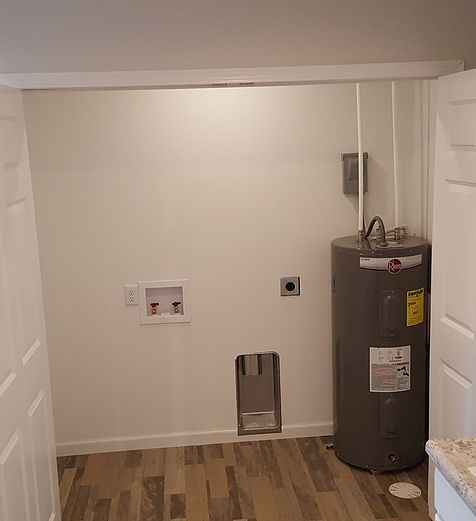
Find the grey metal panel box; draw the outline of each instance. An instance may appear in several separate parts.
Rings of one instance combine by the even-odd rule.
[[[342,188],[344,194],[358,194],[358,153],[344,153],[342,156]],[[368,192],[368,154],[366,151],[363,155],[364,177],[364,192]]]

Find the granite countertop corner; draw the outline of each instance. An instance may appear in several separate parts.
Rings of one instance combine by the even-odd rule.
[[[450,439],[429,440],[426,445],[426,451],[433,460],[439,470],[461,497],[470,509],[476,514],[476,476],[467,468],[472,467],[476,467],[476,438],[456,438]]]

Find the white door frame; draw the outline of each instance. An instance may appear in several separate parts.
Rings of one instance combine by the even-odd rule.
[[[83,73],[22,73],[0,74],[0,88],[24,90],[53,89],[126,89],[131,88],[158,89],[216,87],[310,85],[328,83],[344,83],[397,80],[434,79],[441,76],[464,70],[464,62],[460,60],[446,61],[410,62],[397,63],[313,66],[235,69],[186,70],[170,71],[126,71]],[[58,493],[55,489],[52,499],[57,515]]]
[[[464,60],[450,60],[446,61],[429,61],[361,64],[255,68],[142,71],[82,72],[47,73],[0,73],[0,85],[23,90],[54,89],[126,89],[131,88],[158,89],[219,87],[307,85],[317,84],[374,81],[432,79],[464,70]]]

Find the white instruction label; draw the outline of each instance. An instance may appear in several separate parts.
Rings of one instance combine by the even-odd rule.
[[[411,345],[387,347],[370,347],[370,392],[400,392],[410,390],[411,360]]]

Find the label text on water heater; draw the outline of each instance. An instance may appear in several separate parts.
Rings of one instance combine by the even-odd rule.
[[[360,257],[360,268],[363,269],[386,271],[393,273],[397,273],[400,271],[422,265],[422,254],[415,255],[395,258],[393,257]]]
[[[420,288],[412,291],[407,291],[407,316],[406,323],[407,327],[416,325],[421,324],[424,320],[424,288]]]

